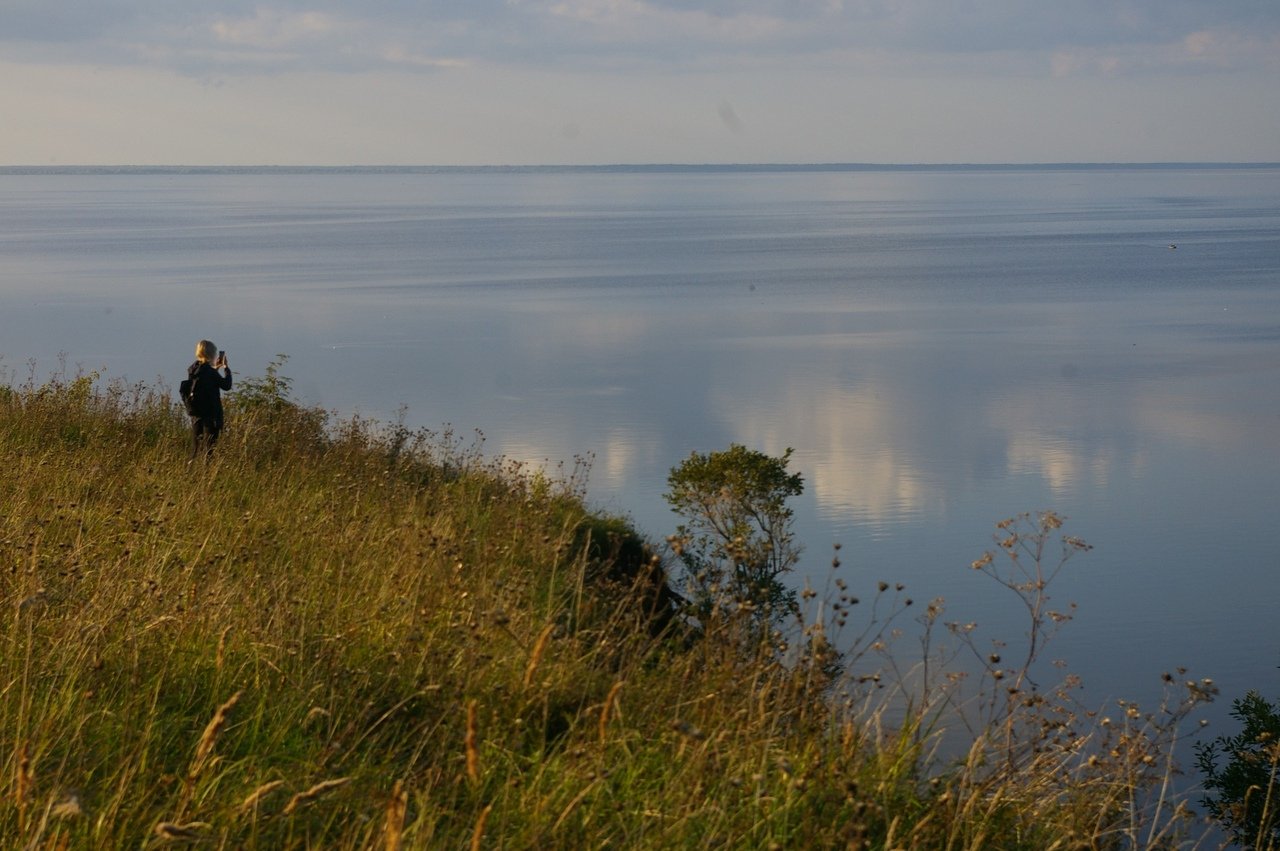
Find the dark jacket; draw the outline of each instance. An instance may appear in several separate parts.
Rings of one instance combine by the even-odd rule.
[[[232,376],[229,367],[224,376],[210,364],[197,361],[192,363],[188,369],[188,376],[194,381],[192,394],[197,414],[201,419],[211,420],[221,425],[223,413],[220,391],[230,390],[232,386]]]

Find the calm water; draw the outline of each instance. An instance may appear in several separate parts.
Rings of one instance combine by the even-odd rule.
[[[593,455],[589,497],[661,540],[676,525],[661,499],[668,470],[691,452],[740,442],[775,454],[790,446],[807,491],[795,504],[806,573],[821,587],[837,541],[846,580],[865,597],[878,579],[904,583],[918,601],[945,596],[949,619],[980,622],[984,636],[1017,639],[1022,629],[1014,600],[966,566],[989,546],[993,522],[1014,513],[1052,508],[1069,518],[1067,530],[1096,546],[1061,575],[1054,597],[1081,607],[1051,651],[1084,675],[1091,697],[1153,698],[1162,672],[1180,665],[1217,680],[1228,697],[1254,686],[1280,696],[1280,547],[1280,168],[764,172],[452,171],[433,173],[0,174],[0,366],[24,379],[29,358],[51,368],[58,358],[117,377],[177,384],[197,338],[214,338],[241,374],[259,374],[278,351],[305,402],[391,420],[404,404],[409,425],[483,431],[488,453],[552,462]]]

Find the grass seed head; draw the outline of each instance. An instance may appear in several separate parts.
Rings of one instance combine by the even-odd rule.
[[[215,746],[217,738],[225,725],[228,715],[238,702],[243,692],[238,691],[223,704],[219,706],[203,733],[197,748],[196,755],[193,765],[192,775],[195,776]]]
[[[194,841],[202,838],[210,827],[208,823],[199,821],[182,824],[166,821],[162,821],[155,826],[154,831],[155,835],[163,841],[169,842],[186,841]]]
[[[350,782],[351,777],[347,777],[323,781],[314,785],[305,791],[294,795],[285,807],[283,813],[287,815],[306,805],[310,804],[323,795]]]
[[[477,742],[477,701],[473,699],[468,702],[464,745],[465,749],[466,769],[468,778],[474,783],[478,781],[479,765],[479,758]]]
[[[284,781],[280,780],[276,780],[267,783],[260,786],[244,799],[239,808],[239,812],[242,814],[250,812],[256,809],[260,802],[266,797],[284,785]]]

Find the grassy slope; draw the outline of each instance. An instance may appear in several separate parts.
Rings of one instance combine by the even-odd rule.
[[[575,485],[484,457],[445,435],[413,434],[352,421],[326,428],[320,413],[289,406],[270,382],[243,400],[213,462],[188,465],[184,419],[147,388],[97,387],[92,376],[0,391],[0,813],[0,847],[135,848],[173,840],[227,848],[685,847],[1059,848],[1149,845],[1178,826],[1168,802],[1154,819],[1128,805],[1165,772],[1164,729],[1140,718],[1100,727],[1046,701],[991,703],[968,758],[952,765],[930,763],[928,733],[947,692],[902,692],[914,708],[890,727],[882,681],[831,682],[811,654],[746,648],[734,623],[713,624],[700,639],[654,626],[654,577],[660,573],[624,522],[587,513]]]

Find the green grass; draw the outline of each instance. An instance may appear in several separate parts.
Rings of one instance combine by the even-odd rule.
[[[832,623],[802,622],[755,645],[748,625],[731,619],[692,626],[671,615],[662,565],[623,519],[591,513],[582,503],[582,469],[557,477],[484,454],[458,437],[327,416],[288,402],[287,384],[272,371],[228,407],[229,427],[212,461],[189,464],[185,417],[152,388],[103,384],[93,375],[0,387],[0,846],[16,848],[139,848],[174,843],[223,848],[800,848],[1037,849],[1166,847],[1198,830],[1166,789],[1178,727],[1190,706],[1210,695],[1208,683],[1174,684],[1170,704],[1149,713],[1126,705],[1104,719],[1075,707],[1069,689],[1038,691],[991,663],[967,680],[939,659],[907,672],[883,663],[882,647],[898,624],[942,631],[940,603],[917,615],[891,586],[857,608],[846,598]],[[1017,546],[1049,540],[1057,528],[1042,515],[1020,520],[1022,537],[982,567],[991,570]],[[828,637],[847,649],[843,674],[834,663]],[[845,619],[859,642],[834,634]],[[1047,610],[1030,602],[1027,610],[1051,625]]]

